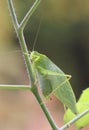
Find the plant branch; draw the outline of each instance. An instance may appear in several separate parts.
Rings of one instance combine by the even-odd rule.
[[[17,17],[16,19],[16,14],[14,8],[12,0],[8,0],[9,9],[12,19],[16,32],[17,35],[19,40],[20,44],[24,57],[24,58],[27,68],[28,75],[30,80],[31,85],[32,87],[34,82],[35,82],[32,70],[30,61],[29,57],[30,56],[26,54],[28,54],[28,50],[26,44],[23,33],[23,29],[22,31],[18,24]]]
[[[0,89],[4,89],[17,90],[31,90],[31,87],[28,85],[0,85]]]
[[[34,94],[40,106],[45,114],[45,115],[47,118],[53,130],[60,130],[60,128],[58,128],[56,124],[51,115],[47,109],[47,108],[44,104],[38,92],[37,91],[36,89],[35,91],[33,91]]]
[[[32,70],[31,61],[29,57],[28,51],[24,37],[23,32],[24,31],[18,30],[18,36],[20,43],[21,48],[23,53],[24,58],[27,68],[27,70],[30,81],[31,86],[34,86],[34,82],[35,82],[34,76]]]
[[[14,8],[12,0],[8,0],[8,3],[10,14],[12,18],[13,24],[16,32],[16,34],[19,27],[19,24],[17,18]]]
[[[35,77],[32,70],[31,62],[29,58],[28,51],[24,37],[23,32],[23,30],[26,24],[33,13],[41,1],[42,0],[36,0],[32,7],[28,12],[21,23],[19,27],[16,16],[14,9],[14,7],[12,1],[13,0],[8,0],[9,9],[10,11],[13,22],[17,35],[19,39],[22,51],[23,52],[24,58],[27,68],[28,72],[27,70],[30,80],[31,88],[30,88],[36,98],[42,109],[50,124],[53,130],[59,130],[59,129],[54,122],[51,116],[46,107],[43,103],[38,91],[37,86],[35,84]],[[13,86],[13,88],[15,87],[17,86]],[[12,86],[11,87],[12,89]]]
[[[25,27],[28,21],[34,12],[35,11],[42,0],[36,0],[33,5],[29,10],[23,19],[20,25],[20,28],[23,30]]]
[[[72,126],[71,125],[82,117],[85,116],[88,112],[89,114],[89,109],[86,110],[78,115],[70,121],[64,125],[62,125],[64,126],[60,128],[60,130],[64,130],[68,128],[70,127],[68,126]]]

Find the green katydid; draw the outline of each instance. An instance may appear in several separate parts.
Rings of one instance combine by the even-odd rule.
[[[35,78],[36,76],[36,81],[38,81],[39,85],[41,88],[42,92],[45,98],[46,97],[47,97],[52,93],[67,107],[74,113],[77,114],[76,103],[76,101],[74,93],[69,82],[68,75],[65,75],[63,71],[59,68],[45,55],[39,53],[35,51],[33,51],[32,53],[31,51],[30,58],[32,62],[32,67]]]

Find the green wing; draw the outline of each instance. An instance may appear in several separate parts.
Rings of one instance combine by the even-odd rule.
[[[41,67],[38,67],[39,81],[41,82],[40,84],[42,91],[43,95],[46,97],[47,97],[52,93],[65,105],[69,108],[75,113],[77,113],[76,104],[76,102],[74,94],[69,82],[70,75],[65,75],[67,74],[62,73],[54,72],[56,71],[47,70]],[[69,78],[67,78],[68,76],[69,76]]]
[[[33,53],[32,51],[30,58],[31,58],[34,65],[37,71],[37,75],[41,89],[44,96],[46,97],[50,95],[52,93],[66,106],[71,109],[73,113],[77,113],[76,105],[76,101],[74,93],[71,86],[69,82],[69,78],[66,78],[70,76],[66,75],[65,74],[59,67],[58,67],[46,56],[35,51]]]

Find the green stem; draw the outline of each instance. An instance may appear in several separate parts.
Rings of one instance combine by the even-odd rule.
[[[17,33],[18,27],[19,29],[19,24],[17,18],[14,8],[12,0],[8,0],[8,4],[10,13],[12,20],[16,33]]]
[[[34,12],[35,11],[42,0],[36,0],[31,8],[31,10],[30,8],[27,14],[26,14],[22,21],[20,25],[20,29],[21,27],[22,31],[25,27],[28,21]]]
[[[40,106],[45,114],[45,115],[51,126],[53,130],[60,130],[60,128],[58,128],[56,124],[51,115],[47,109],[47,108],[44,104],[39,94],[37,89],[36,88],[34,92],[33,90],[33,92]]]
[[[17,90],[31,90],[31,87],[28,85],[0,85],[0,89],[4,89]]]
[[[19,26],[16,15],[13,4],[12,0],[8,0],[9,9],[12,19],[16,32],[17,35],[19,39],[20,44],[24,57],[24,58],[27,68],[28,75],[30,80],[31,86],[33,86],[35,81],[32,71],[31,65],[28,53],[28,51],[24,37],[23,33],[23,29],[22,31],[21,28]]]
[[[11,14],[14,26],[18,37],[20,42],[21,47],[24,57],[25,62],[27,67],[28,73],[31,80],[30,80],[32,88],[31,86],[31,90],[35,96],[42,109],[50,124],[53,129],[54,130],[59,130],[59,129],[54,122],[49,112],[46,107],[42,102],[42,100],[37,89],[36,85],[34,84],[35,82],[35,78],[33,74],[31,63],[30,59],[29,58],[28,51],[24,37],[23,32],[23,30],[30,17],[33,13],[41,1],[42,0],[36,0],[36,1],[32,7],[28,12],[26,16],[24,18],[20,25],[21,26],[19,26],[16,16],[14,8],[12,1],[13,0],[8,0],[9,9]]]
[[[34,82],[35,82],[34,76],[32,71],[31,62],[29,56],[28,51],[24,37],[23,32],[23,30],[18,30],[18,36],[20,43],[21,47],[24,57],[25,62],[27,67],[27,70],[30,81],[31,86],[34,86]]]
[[[60,128],[60,130],[64,130],[68,128],[70,127],[68,126],[72,126],[71,125],[82,117],[85,116],[88,112],[89,114],[89,109],[86,110],[78,115],[70,121],[64,125],[62,125],[64,126]]]

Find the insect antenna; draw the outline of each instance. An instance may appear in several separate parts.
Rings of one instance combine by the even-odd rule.
[[[37,41],[40,30],[42,21],[42,18],[40,18],[40,20],[36,34],[33,45],[33,47],[32,51],[34,51]]]

